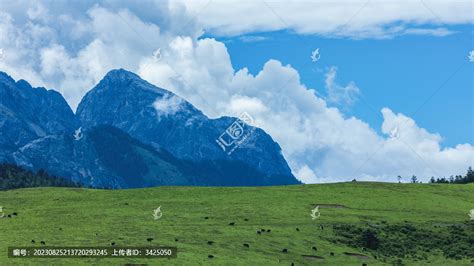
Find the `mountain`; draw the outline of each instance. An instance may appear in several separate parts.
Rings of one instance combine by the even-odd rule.
[[[105,124],[114,126],[136,138],[158,149],[165,149],[178,158],[197,162],[205,160],[221,160],[242,162],[267,175],[281,175],[293,178],[291,171],[281,153],[281,149],[277,143],[273,141],[269,135],[259,128],[248,127],[248,131],[252,132],[244,144],[229,155],[216,143],[217,138],[237,119],[228,117],[210,119],[188,102],[176,95],[168,91],[150,84],[133,73],[121,69],[110,71],[92,90],[87,93],[78,106],[77,113],[78,118],[84,128]]]
[[[69,106],[60,93],[42,88],[32,88],[29,83],[23,80],[16,82],[9,76],[5,73],[0,71],[0,149],[0,161],[11,161],[13,152],[32,141],[50,135],[61,134],[71,132],[77,127],[78,121]]]
[[[128,188],[167,185],[192,185],[191,175],[186,176],[177,161],[166,153],[157,151],[153,148],[141,143],[120,130],[110,126],[98,126],[81,133],[80,137],[75,137],[71,134],[50,136],[39,139],[23,147],[13,155],[16,162],[34,169],[46,169],[55,175],[68,177],[75,182],[96,187],[121,188]]]
[[[231,186],[298,184],[281,153],[280,147],[262,130],[243,123],[240,128],[246,132],[248,138],[230,155],[222,150],[216,141],[236,119],[228,117],[210,119],[189,103],[175,94],[152,85],[131,72],[123,70],[112,70],[83,98],[75,116],[60,93],[42,88],[33,88],[24,80],[16,82],[4,73],[0,74],[0,161],[13,162],[33,170],[44,169],[53,175],[65,177],[75,182],[96,187],[124,188],[172,185]]]

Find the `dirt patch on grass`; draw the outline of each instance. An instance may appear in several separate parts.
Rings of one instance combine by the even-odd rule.
[[[303,258],[305,258],[313,260],[321,260],[325,258],[320,256],[314,255],[302,255]]]
[[[321,208],[349,208],[344,205],[338,204],[313,204],[312,203],[313,207],[319,206]]]
[[[347,255],[348,256],[356,257],[362,259],[369,259],[369,257],[363,254],[356,253],[344,252],[343,254]]]

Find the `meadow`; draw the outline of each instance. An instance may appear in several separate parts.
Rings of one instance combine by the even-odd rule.
[[[75,188],[31,188],[0,191],[0,205],[8,217],[0,219],[0,265],[115,265],[132,264],[167,265],[322,265],[474,265],[474,254],[468,249],[474,247],[474,221],[470,221],[468,211],[474,208],[474,184],[404,184],[361,182],[267,187],[159,187],[142,189],[106,190]],[[178,250],[177,259],[80,258],[50,258],[28,259],[7,257],[7,248],[11,246],[41,246],[41,240],[48,246],[112,246],[120,247],[135,246],[175,246]],[[153,210],[160,206],[163,216],[158,220],[153,219]],[[312,220],[311,211],[315,206],[319,206],[320,217]]]

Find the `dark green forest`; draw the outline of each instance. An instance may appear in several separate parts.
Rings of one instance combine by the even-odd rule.
[[[34,172],[26,170],[21,167],[11,164],[6,163],[2,163],[0,166],[0,190],[5,190],[18,188],[35,187],[80,187],[80,184],[67,180],[63,178],[50,175],[45,171],[41,170]]]

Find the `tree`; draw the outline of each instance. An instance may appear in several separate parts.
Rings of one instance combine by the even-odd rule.
[[[474,171],[473,171],[471,166],[470,166],[467,171],[465,178],[466,183],[473,183],[474,181]]]
[[[454,177],[451,175],[449,179],[449,183],[454,183]]]
[[[432,176],[430,180],[430,183],[436,183],[436,181],[434,177]]]
[[[363,230],[361,237],[361,245],[364,247],[375,250],[379,247],[379,240],[376,233],[373,231],[369,229],[368,229],[364,231]]]
[[[465,183],[465,180],[463,176],[461,175],[456,175],[454,181],[454,183],[458,184],[462,184]]]
[[[397,177],[398,183],[401,183],[402,178],[399,174]]]
[[[418,180],[416,176],[414,174],[411,178],[412,183],[418,183]]]

